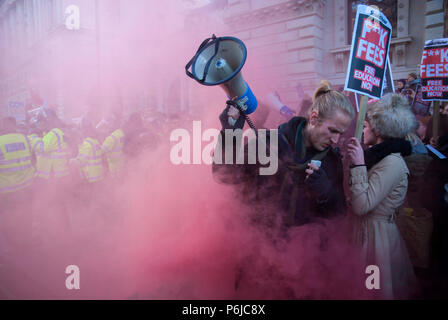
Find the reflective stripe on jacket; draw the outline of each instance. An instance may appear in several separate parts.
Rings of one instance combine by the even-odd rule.
[[[103,152],[100,143],[96,139],[90,138],[86,138],[83,143],[79,145],[79,150],[78,154],[77,159],[81,165],[81,171],[85,179],[89,182],[94,182],[101,181],[104,177],[104,171],[102,162],[102,158]]]
[[[0,136],[0,193],[7,193],[17,191],[23,189],[32,183],[35,173],[34,167],[32,165],[31,151],[27,139],[27,137],[22,134],[14,133],[16,134],[8,134]]]
[[[40,156],[40,164],[37,171],[37,176],[44,178],[49,179],[52,172],[55,178],[67,176],[69,174],[68,163],[68,150],[67,145],[64,138],[64,134],[61,129],[56,128],[45,134],[42,139],[43,143],[43,152]]]
[[[39,154],[43,153],[44,149],[44,146],[42,138],[37,134],[32,134],[27,136],[28,139],[31,151],[35,153],[36,155]]]
[[[113,176],[114,175],[121,171],[124,165],[124,156],[123,152],[124,138],[124,132],[120,129],[116,129],[111,135],[107,137],[103,143],[102,148],[104,153],[105,153],[108,164],[109,170]]]

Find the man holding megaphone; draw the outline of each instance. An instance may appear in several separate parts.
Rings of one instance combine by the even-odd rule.
[[[342,94],[330,88],[329,82],[323,82],[315,93],[312,105],[306,118],[296,116],[292,111],[286,114],[288,110],[274,94],[270,99],[280,112],[291,120],[279,126],[278,130],[268,131],[266,135],[260,135],[247,115],[256,112],[258,103],[249,86],[243,79],[241,73],[247,54],[246,47],[241,40],[229,37],[218,38],[214,35],[202,43],[196,54],[185,67],[187,75],[204,85],[221,85],[230,100],[219,118],[222,126],[213,164],[213,172],[215,179],[223,183],[239,185],[242,202],[248,203],[252,209],[253,219],[258,225],[264,225],[279,231],[324,219],[343,216],[346,212],[346,206],[343,185],[343,167],[339,151],[333,147],[354,119],[354,111],[350,101]],[[225,164],[226,152],[230,149],[232,158],[237,153],[235,140],[242,137],[232,133],[243,130],[246,120],[256,134],[256,152],[246,144],[244,148],[244,159],[256,158],[255,164],[237,162],[232,164]],[[260,149],[265,148],[264,155],[276,155],[278,168],[270,175],[262,175],[261,167],[266,167],[266,162],[261,161]],[[240,265],[237,269],[235,285],[237,291],[244,274]],[[258,154],[250,155],[249,150]]]
[[[328,82],[323,82],[314,95],[313,104],[308,113],[307,118],[295,117],[292,113],[288,115],[292,119],[278,127],[278,137],[265,136],[266,155],[277,152],[269,149],[272,141],[278,148],[279,168],[273,175],[260,175],[261,165],[257,154],[257,164],[224,164],[214,161],[213,170],[216,179],[226,183],[237,183],[244,182],[253,188],[245,188],[241,193],[243,199],[258,199],[253,203],[266,218],[278,210],[272,210],[272,206],[264,206],[265,201],[275,202],[282,213],[284,225],[296,226],[311,222],[318,218],[328,218],[344,214],[346,207],[343,186],[343,174],[341,158],[337,149],[332,148],[348,128],[354,117],[354,111],[350,102],[343,94],[331,89]],[[234,138],[226,140],[225,131],[242,129],[246,121],[257,132],[247,115],[256,112],[258,103],[248,84],[244,81],[241,72],[247,57],[247,49],[241,40],[231,37],[218,38],[214,35],[202,43],[194,56],[185,67],[187,75],[202,84],[208,86],[220,85],[231,100],[220,117],[222,129],[217,151],[225,158],[226,142],[233,148]],[[270,99],[279,106],[279,110],[286,110],[278,97]],[[248,148],[245,148],[245,158],[249,159]],[[232,154],[237,153],[232,149]]]
[[[266,140],[277,139],[279,165],[278,170],[274,175],[259,175],[260,160],[255,164],[246,164],[234,165],[213,163],[213,174],[218,181],[239,186],[240,201],[249,204],[251,221],[270,230],[268,234],[274,234],[286,235],[285,231],[290,228],[327,219],[342,217],[347,213],[343,185],[343,168],[340,153],[331,146],[336,144],[341,136],[348,128],[354,117],[354,111],[352,105],[344,95],[331,89],[328,83],[323,83],[315,92],[312,106],[306,118],[296,117],[279,126],[277,135],[267,135]],[[227,147],[227,132],[244,128],[244,116],[235,108],[228,105],[220,117],[222,127],[220,141],[215,152],[225,154]],[[251,283],[258,283],[251,273],[246,272],[246,264],[251,265],[256,258],[249,253],[236,267],[234,288],[237,292],[240,287],[251,287]],[[237,121],[234,127],[228,127],[227,116]],[[246,145],[244,149],[245,159],[250,157]],[[320,245],[326,245],[328,238],[323,238]],[[270,141],[264,146],[272,145]],[[266,150],[267,154],[273,150]]]

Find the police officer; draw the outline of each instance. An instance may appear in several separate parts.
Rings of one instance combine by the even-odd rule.
[[[43,143],[43,152],[41,156],[41,165],[38,169],[37,173],[38,177],[43,178],[48,180],[52,177],[56,178],[56,179],[65,177],[69,175],[68,162],[68,148],[65,136],[62,128],[63,126],[62,122],[50,108],[46,110],[44,110],[45,114],[40,116],[40,122],[44,129],[45,133],[42,139]]]
[[[124,165],[124,161],[125,161],[123,152],[124,140],[125,137],[122,129],[118,128],[111,133],[104,141],[102,145],[102,148],[107,160],[109,172],[112,177],[117,177],[121,175],[123,171]]]
[[[30,240],[32,224],[32,194],[31,189],[35,173],[34,167],[32,165],[32,153],[26,136],[19,132],[14,117],[3,118],[0,133],[0,231],[8,243],[16,248],[24,249]]]
[[[89,183],[94,183],[102,181],[104,178],[104,170],[102,161],[103,151],[102,147],[99,141],[98,141],[96,133],[90,121],[85,118],[82,122],[82,132],[86,137],[79,146],[78,150],[78,154],[76,158],[70,160],[71,163],[75,163],[79,166],[82,178]]]
[[[42,142],[43,146],[43,150],[38,157],[36,175],[39,179],[38,186],[40,195],[36,200],[43,209],[39,211],[42,227],[46,229],[44,234],[51,243],[56,239],[61,242],[67,235],[70,225],[70,220],[68,206],[70,202],[71,186],[68,163],[69,155],[69,151],[65,131],[65,126],[52,109],[43,107],[38,116],[38,123],[43,133]]]

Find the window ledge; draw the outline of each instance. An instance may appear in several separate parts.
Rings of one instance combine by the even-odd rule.
[[[413,40],[412,36],[406,35],[408,36],[397,37],[391,39],[389,56],[391,60],[392,65],[396,67],[399,66],[404,66],[406,63],[406,48]],[[335,69],[336,73],[341,73],[345,72],[345,66],[347,66],[350,52],[351,48],[351,44],[331,49],[330,52],[334,57],[336,64]]]
[[[391,45],[402,44],[412,43],[413,39],[411,36],[403,36],[405,37],[400,37],[392,38],[391,41]],[[349,52],[351,48],[351,45],[345,45],[347,46],[338,47],[330,50],[330,52],[334,54],[341,53]]]

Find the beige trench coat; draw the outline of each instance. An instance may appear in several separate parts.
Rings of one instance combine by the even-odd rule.
[[[371,168],[368,172],[365,166],[352,168],[350,172],[350,189],[352,209],[355,215],[354,220],[354,241],[361,246],[366,265],[378,265],[380,272],[380,290],[376,291],[378,297],[385,299],[395,299],[406,298],[410,292],[411,287],[415,281],[413,270],[404,242],[395,223],[395,210],[403,204],[407,191],[409,170],[400,154],[395,153],[386,157]]]

